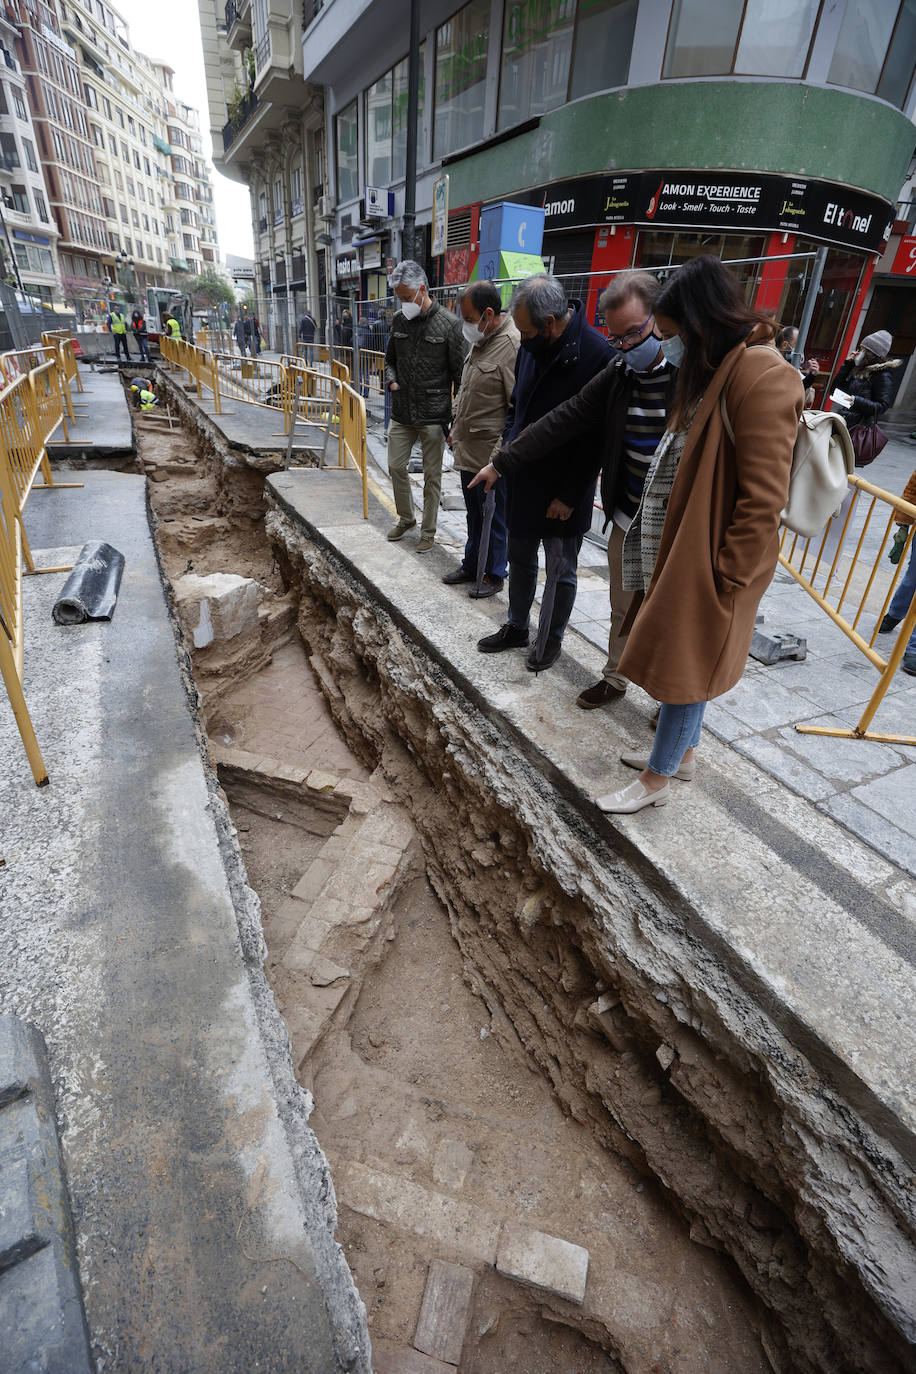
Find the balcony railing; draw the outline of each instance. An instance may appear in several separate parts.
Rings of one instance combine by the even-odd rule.
[[[255,68],[258,73],[269,63],[271,46],[269,30],[259,37],[254,47]]]
[[[224,126],[222,132],[224,152],[228,149],[257,106],[258,100],[254,92],[250,91],[239,107],[234,117],[230,118]]]
[[[227,32],[237,20],[239,12],[239,5],[238,0],[227,0],[225,8],[225,23]]]
[[[303,28],[306,29],[322,10],[328,2],[328,0],[304,0],[303,7]]]

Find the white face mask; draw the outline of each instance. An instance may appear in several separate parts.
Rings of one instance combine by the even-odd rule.
[[[469,345],[474,346],[481,344],[485,341],[486,335],[480,328],[482,321],[482,317],[479,321],[472,323],[465,321],[462,322],[462,331],[465,338]]]
[[[416,296],[422,292],[422,287],[417,290],[414,300],[402,303],[401,308],[401,312],[407,320],[412,320],[418,317],[421,312],[421,306],[417,303]]]
[[[674,335],[670,338],[661,340],[659,345],[667,360],[673,367],[678,367],[683,359],[684,349],[684,345],[683,341],[679,335]]]

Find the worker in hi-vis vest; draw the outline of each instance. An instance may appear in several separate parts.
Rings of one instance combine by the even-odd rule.
[[[165,324],[166,330],[168,334],[172,339],[181,340],[182,337],[180,325],[174,316],[170,314],[166,317]]]
[[[120,354],[123,347],[125,360],[129,361],[130,355],[127,339],[127,320],[119,307],[113,305],[107,317],[107,324],[114,341],[116,362],[120,362]]]

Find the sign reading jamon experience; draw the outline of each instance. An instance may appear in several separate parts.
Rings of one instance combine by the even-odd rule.
[[[774,174],[662,169],[653,171],[613,173],[567,180],[511,196],[513,201],[543,206],[545,214],[544,232],[619,223],[642,224],[658,227],[787,232],[867,252],[882,252],[894,218],[894,208],[883,198],[825,181]]]

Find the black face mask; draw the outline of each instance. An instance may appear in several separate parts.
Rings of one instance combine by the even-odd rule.
[[[543,358],[549,352],[553,345],[553,340],[548,336],[538,334],[530,338],[521,341],[521,346],[535,358]]]

